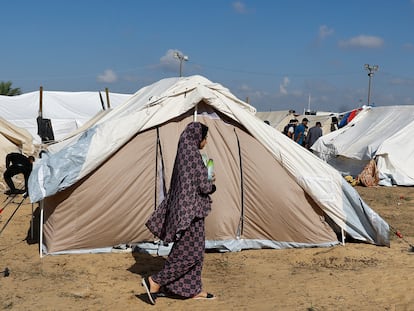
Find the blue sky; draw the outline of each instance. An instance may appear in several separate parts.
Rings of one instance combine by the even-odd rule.
[[[24,93],[38,90],[40,86],[49,91],[98,91],[108,87],[111,92],[133,93],[142,87],[164,78],[179,76],[179,61],[172,56],[177,51],[190,58],[183,63],[183,76],[198,74],[223,85],[242,100],[247,100],[260,111],[294,109],[301,112],[309,106],[313,110],[342,112],[367,103],[369,79],[363,64],[378,65],[379,69],[372,78],[370,102],[379,105],[414,105],[414,0],[349,0],[345,1],[321,0],[244,0],[240,1],[214,0],[149,1],[133,0],[106,1],[102,0],[41,0],[37,1],[14,0],[2,3],[1,28],[3,32],[0,54],[1,60],[0,81],[13,81],[13,87],[20,87]]]

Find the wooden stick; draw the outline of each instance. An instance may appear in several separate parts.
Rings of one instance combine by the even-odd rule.
[[[40,91],[39,89],[40,94],[39,99],[39,116],[42,117],[42,113],[43,97],[43,88],[44,87],[40,86]]]
[[[109,92],[108,88],[105,88],[107,103],[107,108],[110,109],[110,103],[109,96]]]
[[[103,99],[101,94],[99,90],[99,95],[102,107],[103,110],[105,110],[105,107]]]

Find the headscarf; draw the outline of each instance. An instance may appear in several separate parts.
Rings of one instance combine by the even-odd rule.
[[[199,149],[200,143],[203,138],[203,131],[207,135],[206,126],[198,122],[191,122],[182,133],[180,137],[171,180],[170,188],[164,200],[146,223],[147,227],[157,236],[167,243],[175,240],[181,231],[186,230],[195,218],[203,218],[207,216],[211,209],[211,200],[208,194],[212,192],[213,188],[212,182],[208,180],[207,169],[202,159]]]
[[[206,138],[207,136],[208,131],[208,127],[205,125],[201,123],[199,124],[201,124],[202,136],[201,138],[202,140]]]

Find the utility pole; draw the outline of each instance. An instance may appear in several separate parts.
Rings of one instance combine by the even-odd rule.
[[[371,89],[371,82],[372,76],[375,74],[373,73],[379,69],[379,67],[378,65],[374,65],[372,66],[368,64],[365,64],[364,67],[368,72],[369,81],[368,92],[368,99],[367,103],[369,107],[370,103]]]

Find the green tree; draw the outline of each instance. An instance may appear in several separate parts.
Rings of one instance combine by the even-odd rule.
[[[12,83],[11,81],[5,82],[1,81],[3,82],[0,82],[0,95],[13,96],[22,94],[21,93],[21,89],[19,88],[12,88]]]

